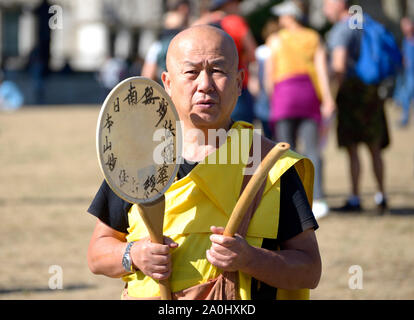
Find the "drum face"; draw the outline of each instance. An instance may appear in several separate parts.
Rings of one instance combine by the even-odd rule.
[[[173,182],[177,173],[181,155],[181,128],[177,112],[169,96],[159,84],[149,79],[138,77],[134,77],[125,80],[116,86],[107,97],[102,107],[98,119],[96,144],[99,163],[106,180],[114,192],[123,199],[131,203],[150,203],[160,198]]]

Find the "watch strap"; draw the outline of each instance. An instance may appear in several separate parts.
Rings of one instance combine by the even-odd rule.
[[[131,241],[133,242],[128,242],[127,246],[124,253],[122,263],[123,261],[123,266],[126,272],[134,272],[136,271],[134,267],[133,266],[132,259],[130,253],[131,248],[135,241]]]

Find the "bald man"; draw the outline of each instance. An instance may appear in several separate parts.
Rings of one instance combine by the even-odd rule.
[[[309,204],[312,196],[313,168],[310,161],[291,151],[277,163],[269,175],[268,182],[261,187],[260,195],[235,237],[223,236],[224,228],[242,189],[250,177],[243,174],[246,164],[239,159],[238,163],[212,164],[201,161],[224,149],[231,153],[231,140],[242,136],[241,131],[246,130],[250,133],[249,148],[240,152],[248,152],[253,146],[253,126],[243,122],[233,122],[230,116],[241,92],[244,74],[244,70],[239,70],[237,50],[232,38],[222,30],[211,26],[197,26],[182,31],[171,42],[167,56],[167,71],[163,73],[162,79],[165,89],[172,99],[182,121],[184,142],[183,153],[185,161],[180,167],[177,180],[167,192],[164,225],[165,245],[151,243],[148,237],[143,237],[145,227],[134,205],[129,205],[115,196],[104,181],[88,211],[98,218],[88,251],[88,262],[92,273],[121,278],[128,284],[122,296],[127,299],[159,299],[159,289],[156,280],[169,279],[174,299],[271,299],[280,298],[303,299],[309,298],[309,289],[317,286],[321,273],[321,262],[315,232],[318,227]],[[228,137],[223,141],[208,141],[209,130],[226,130]],[[127,247],[130,251],[132,262],[131,270],[125,270],[121,263]],[[263,139],[261,143],[262,151],[268,150],[275,144]],[[123,223],[110,223],[122,219]]]

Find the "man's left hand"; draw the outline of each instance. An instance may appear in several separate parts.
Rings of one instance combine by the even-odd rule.
[[[244,269],[250,264],[251,260],[253,247],[250,246],[244,238],[237,234],[233,237],[223,236],[224,228],[212,226],[211,230],[213,234],[209,237],[212,242],[212,245],[210,249],[206,251],[207,260],[213,265],[225,271],[229,271],[230,272]]]

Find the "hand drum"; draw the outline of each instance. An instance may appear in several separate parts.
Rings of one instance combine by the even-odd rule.
[[[109,93],[102,106],[98,119],[96,137],[98,161],[105,179],[115,194],[126,201],[137,205],[142,218],[146,225],[152,242],[163,243],[163,221],[165,205],[165,199],[164,194],[174,181],[177,174],[181,156],[181,139],[182,133],[177,112],[170,97],[158,83],[142,77],[132,77],[121,82]],[[170,299],[171,295],[167,281],[160,281],[161,299]]]

